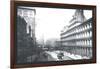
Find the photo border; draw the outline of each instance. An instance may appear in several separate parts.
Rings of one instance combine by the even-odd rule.
[[[11,10],[10,14],[11,12],[10,18],[11,22],[10,27],[11,25],[10,30],[10,38],[11,36],[10,40],[11,38],[10,43],[11,45],[10,50],[11,48],[10,55],[10,68],[18,68],[33,67],[38,67],[47,66],[51,66],[66,65],[70,65],[81,64],[85,64],[96,63],[96,6],[94,5],[87,5],[73,4],[56,3],[41,2],[26,1],[11,1]],[[46,62],[33,64],[29,64],[17,65],[16,62],[16,51],[15,47],[16,49],[15,45],[16,47],[15,38],[16,40],[15,35],[16,31],[15,33],[16,27],[16,12],[17,8],[16,7],[18,6],[24,6],[35,7],[39,7],[54,8],[59,8],[74,9],[84,9],[93,10],[92,17],[93,15],[93,21],[92,25],[93,27],[93,31],[92,29],[93,33],[92,32],[93,36],[93,44],[92,42],[93,46],[93,51],[92,55],[93,53],[93,57],[92,59],[88,59],[74,60],[59,61],[50,62]]]

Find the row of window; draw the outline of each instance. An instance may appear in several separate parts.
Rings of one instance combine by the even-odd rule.
[[[61,38],[63,42],[64,41],[73,40],[78,39],[76,40],[81,39],[86,39],[84,38],[88,39],[86,38],[92,38],[92,31],[87,31],[89,32],[85,32],[76,34],[71,35],[67,37],[63,37]]]
[[[87,59],[92,57],[92,48],[90,47],[84,47],[86,48],[82,47],[80,47],[76,48],[78,47],[73,47],[71,53],[76,54],[83,56],[83,59]]]
[[[84,25],[82,24],[78,24],[78,25],[71,28],[69,27],[67,31],[66,32],[62,32],[61,36],[62,35],[63,36],[67,36],[71,35],[75,33],[87,31],[91,29],[92,29],[92,23],[90,22],[88,23],[84,23]]]
[[[90,39],[86,40],[81,40],[76,42],[77,47],[78,45],[85,46],[92,46],[92,40]]]
[[[77,26],[72,29],[68,29],[71,31],[67,31],[66,34],[61,35],[61,39],[62,43],[65,43],[69,46],[76,46],[74,45],[81,46],[92,46],[92,25],[91,18],[88,22],[87,20],[87,24],[85,21],[85,23],[81,23],[81,24]]]

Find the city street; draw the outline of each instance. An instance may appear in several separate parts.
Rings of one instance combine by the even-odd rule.
[[[83,56],[85,57],[83,57],[79,55],[77,55],[71,54],[65,51],[46,51],[44,52],[39,55],[33,55],[27,58],[29,59],[26,61],[31,62],[31,61],[34,62],[41,62],[44,61],[42,62],[47,61],[58,61],[69,60],[73,60],[84,59],[88,59],[88,57]],[[60,56],[60,59],[59,56],[60,53],[63,53],[63,56]]]
[[[51,57],[55,59],[55,61],[68,60],[72,60],[71,56],[70,58],[67,54],[65,56],[65,53],[63,57],[62,55],[62,59],[59,59],[58,56],[60,52],[61,51],[52,51],[54,52],[47,51],[47,52]]]
[[[88,59],[88,57],[83,56],[85,57],[83,57],[79,55],[70,54],[70,53],[64,51],[46,51],[46,53],[47,53],[49,58],[48,59],[49,62],[51,60],[50,56],[51,58],[52,56],[53,60],[58,61],[67,60],[71,60],[84,59]],[[59,56],[60,52],[61,52],[65,55],[62,56],[62,59],[59,59],[58,54]]]

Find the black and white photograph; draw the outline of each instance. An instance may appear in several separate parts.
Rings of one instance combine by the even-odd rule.
[[[16,21],[16,64],[34,63],[41,62],[59,61],[76,60],[90,59],[93,58],[93,31],[93,15],[92,15],[93,10],[81,9],[74,9],[56,8],[36,7],[22,6],[17,6]]]

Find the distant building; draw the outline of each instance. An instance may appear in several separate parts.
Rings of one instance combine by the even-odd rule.
[[[55,47],[58,43],[59,40],[55,38],[51,38],[51,39],[46,40],[45,44],[50,46],[51,47]]]
[[[70,21],[69,24],[70,22],[69,26],[64,26],[67,28],[64,28],[61,32],[61,43],[63,47],[66,47],[64,49],[69,52],[73,54],[84,56],[86,56],[90,58],[92,57],[92,18],[91,18],[87,20],[86,19],[83,13],[84,13],[83,10],[79,9],[78,8],[75,12],[74,16],[73,17]]]

